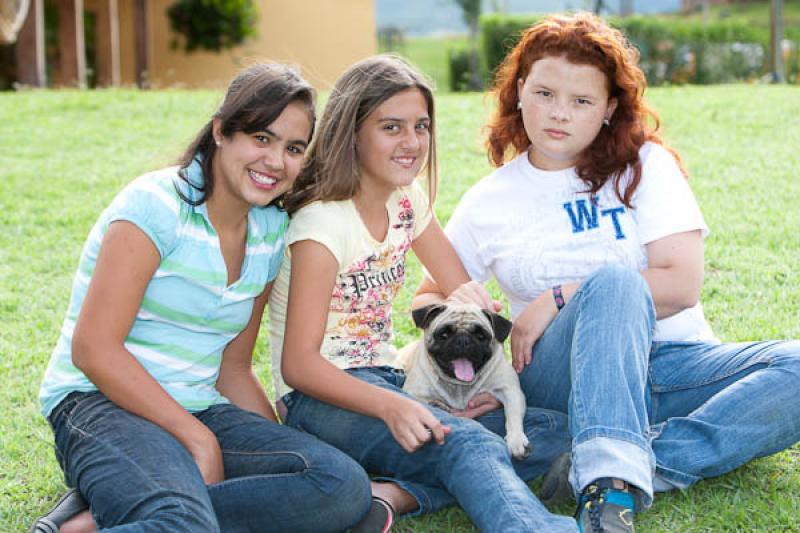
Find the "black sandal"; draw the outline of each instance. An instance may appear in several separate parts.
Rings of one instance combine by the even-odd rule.
[[[77,489],[73,488],[66,492],[46,514],[38,518],[29,529],[29,533],[58,533],[61,525],[81,512],[90,508]]]
[[[396,512],[391,504],[386,500],[378,496],[373,495],[371,507],[363,519],[351,529],[351,533],[386,533],[390,531],[393,524]]]

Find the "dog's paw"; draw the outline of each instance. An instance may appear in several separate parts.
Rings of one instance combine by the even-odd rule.
[[[526,435],[521,432],[517,434],[508,434],[505,439],[509,450],[513,458],[517,460],[522,460],[526,459],[533,449]]]

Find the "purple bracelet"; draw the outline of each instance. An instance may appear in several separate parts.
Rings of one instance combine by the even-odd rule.
[[[565,302],[562,291],[562,285],[556,285],[552,287],[552,292],[555,302],[558,312],[565,306]]]

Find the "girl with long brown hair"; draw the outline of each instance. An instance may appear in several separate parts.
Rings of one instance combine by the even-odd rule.
[[[282,259],[288,217],[280,202],[300,172],[315,120],[315,92],[290,66],[260,63],[244,70],[233,80],[221,105],[196,136],[178,165],[148,173],[132,181],[100,216],[86,240],[74,280],[70,305],[40,391],[42,410],[54,432],[56,453],[68,484],[74,488],[30,528],[33,533],[82,530],[215,532],[222,531],[342,531],[362,518],[371,506],[367,475],[352,459],[308,434],[280,425],[261,384],[252,369],[252,356],[263,313]]]
[[[394,512],[420,514],[457,502],[481,531],[575,531],[572,519],[549,514],[515,473],[505,441],[473,421],[418,402],[402,391],[404,378],[393,343],[391,312],[398,291],[405,281],[406,254],[412,250],[447,294],[458,291],[469,279],[431,211],[431,199],[415,181],[424,168],[429,192],[435,189],[435,118],[432,91],[420,74],[402,60],[389,56],[377,56],[352,65],[335,84],[309,152],[309,161],[286,204],[292,216],[287,242],[290,247],[272,294],[270,321],[273,374],[286,424],[307,431],[347,453],[380,479],[372,485],[376,503],[386,507],[382,530],[389,529]]]

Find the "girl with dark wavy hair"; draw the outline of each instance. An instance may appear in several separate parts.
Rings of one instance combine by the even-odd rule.
[[[620,33],[595,16],[584,14],[548,17],[527,30],[499,68],[495,85],[496,110],[488,125],[488,158],[499,169],[466,192],[445,230],[473,281],[482,283],[494,276],[510,302],[514,323],[511,342],[513,361],[530,406],[526,426],[535,449],[528,462],[537,462],[537,454],[554,452],[536,447],[536,431],[559,421],[569,428],[569,446],[546,478],[544,493],[568,480],[579,502],[576,518],[581,531],[633,531],[633,510],[650,506],[654,492],[687,487],[700,479],[721,475],[752,459],[781,451],[800,440],[800,397],[795,391],[800,372],[800,344],[796,341],[723,344],[712,333],[698,301],[703,281],[703,240],[708,230],[676,153],[664,145],[658,134],[658,117],[644,104],[645,79],[638,63],[638,52]],[[420,306],[442,296],[434,281],[424,280],[413,305]],[[476,398],[473,416],[497,407],[496,399]],[[537,472],[520,464],[517,471],[526,479]],[[550,410],[547,417],[532,418],[537,409]],[[491,426],[490,414],[478,419]]]
[[[315,121],[315,93],[311,86],[289,66],[259,63],[242,71],[232,82],[220,107],[206,122],[177,165],[143,175],[130,183],[101,215],[86,240],[74,280],[69,308],[40,390],[42,412],[52,427],[57,455],[68,484],[74,488],[30,528],[32,533],[103,530],[199,532],[342,531],[361,519],[370,509],[370,489],[366,473],[354,460],[308,434],[279,424],[261,383],[252,371],[252,356],[264,310],[283,257],[288,216],[279,204],[301,171]]]

